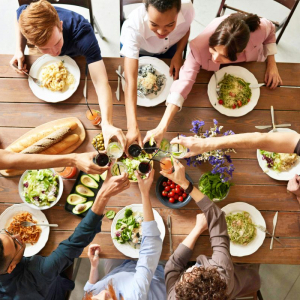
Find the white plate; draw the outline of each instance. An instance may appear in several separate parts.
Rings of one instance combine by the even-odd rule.
[[[142,204],[133,204],[125,207],[117,213],[113,220],[111,227],[111,235],[113,242],[115,246],[120,252],[129,257],[134,258],[139,258],[139,252],[140,250],[138,246],[135,250],[135,248],[129,244],[121,244],[119,243],[114,239],[116,230],[115,227],[118,220],[124,218],[125,210],[129,208],[131,208],[133,212],[143,212],[143,208]],[[157,223],[158,228],[161,234],[160,237],[163,242],[165,235],[165,226],[162,218],[159,214],[155,209],[153,209],[154,217],[154,218]]]
[[[60,199],[62,195],[63,191],[63,181],[61,177],[59,176],[58,175],[59,183],[59,188],[58,195],[56,201],[53,202],[49,205],[51,206],[43,206],[39,207],[33,204],[29,203],[26,202],[24,197],[23,194],[24,189],[23,184],[23,182],[24,178],[28,172],[28,170],[26,170],[22,175],[20,179],[18,187],[19,193],[20,196],[23,202],[28,206],[36,210],[45,210],[50,208],[54,206]],[[50,169],[53,173],[54,175],[55,173],[54,169]]]
[[[149,94],[144,97],[137,97],[137,105],[139,106],[150,107],[156,106],[165,101],[167,98],[170,91],[171,86],[173,82],[173,78],[169,74],[169,69],[170,67],[163,61],[157,58],[145,56],[146,57],[140,57],[139,60],[139,67],[145,65],[151,64],[156,70],[159,75],[163,74],[166,76],[166,80],[165,80],[161,90],[156,95],[153,93]],[[122,86],[123,92],[125,89],[125,82],[122,78]],[[124,77],[124,72],[123,75]]]
[[[263,160],[263,156],[261,154],[259,149],[257,149],[257,158],[259,165],[261,168],[267,175],[276,180],[284,181],[288,181],[293,178],[295,174],[300,174],[300,160],[298,156],[298,160],[294,166],[287,171],[280,172],[274,171],[274,170],[267,167],[267,164],[265,160]],[[292,132],[297,133],[297,132],[288,128],[277,128],[278,132]],[[273,133],[272,129],[269,133]]]
[[[46,66],[63,60],[65,66],[70,73],[74,76],[74,83],[70,86],[63,92],[58,91],[56,92],[51,91],[48,89],[43,87],[39,87],[30,77],[28,79],[30,87],[35,96],[44,101],[52,103],[56,103],[67,99],[71,97],[73,93],[77,90],[80,82],[80,70],[78,66],[74,60],[68,56],[60,56],[54,57],[47,54],[37,59],[33,64],[30,69],[29,73],[32,77],[37,78],[41,81],[42,68]]]
[[[214,74],[210,80],[208,86],[208,93],[209,99],[213,107],[222,114],[227,116],[234,117],[239,117],[245,115],[250,112],[254,109],[258,101],[260,94],[260,89],[258,88],[252,89],[252,95],[249,103],[241,107],[242,108],[229,109],[218,103],[218,97],[216,93],[216,82]],[[243,79],[247,82],[251,84],[258,84],[257,80],[253,74],[245,68],[237,66],[229,66],[223,68],[216,72],[218,83],[222,80],[225,74],[225,73],[233,75],[239,77]]]
[[[253,241],[246,245],[241,245],[230,242],[230,253],[232,256],[241,257],[250,255],[256,252],[260,248],[264,241],[266,234],[262,231],[260,229],[256,229],[256,236]],[[260,212],[253,206],[243,202],[236,202],[227,205],[221,209],[225,212],[225,215],[232,213],[234,214],[237,213],[244,212],[244,211],[249,213],[252,220],[255,225],[260,225],[266,228],[266,224],[264,219]]]
[[[12,220],[14,216],[22,212],[29,212],[33,216],[33,220],[37,221],[40,224],[49,224],[47,219],[43,212],[39,211],[40,210],[33,209],[24,204],[15,204],[6,209],[0,216],[0,228],[3,229],[8,227]],[[24,254],[25,257],[29,257],[34,255],[38,253],[42,249],[43,249],[48,240],[50,230],[49,227],[41,226],[42,231],[40,235],[39,239],[37,243],[33,245],[27,243]]]

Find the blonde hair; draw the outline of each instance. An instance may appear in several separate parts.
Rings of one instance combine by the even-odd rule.
[[[61,32],[61,25],[59,17],[55,9],[48,1],[44,0],[39,0],[41,1],[31,3],[21,14],[19,18],[19,23],[20,31],[30,44],[40,47],[45,45],[49,40],[52,34],[54,28],[56,25]]]

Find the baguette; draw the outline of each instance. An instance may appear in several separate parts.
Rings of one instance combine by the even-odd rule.
[[[21,152],[21,153],[28,154],[32,154],[39,153],[49,148],[53,145],[57,143],[63,139],[67,133],[68,133],[72,130],[68,127],[64,127],[58,130],[57,130],[51,134],[37,142],[22,151]]]
[[[39,154],[51,154],[53,155],[58,154],[62,152],[71,146],[78,142],[79,138],[80,137],[76,134],[71,134],[63,139],[63,140],[52,146],[46,150],[43,151]]]
[[[37,142],[51,134],[57,130],[58,130],[64,127],[68,127],[72,130],[75,130],[78,126],[78,124],[74,121],[69,121],[52,127],[47,129],[42,130],[39,132],[30,135],[22,139],[16,143],[6,148],[6,150],[13,152],[19,153],[20,152]]]

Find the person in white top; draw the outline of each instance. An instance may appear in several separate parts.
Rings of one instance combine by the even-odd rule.
[[[170,75],[177,79],[183,62],[182,54],[189,38],[190,27],[195,15],[193,5],[190,0],[144,0],[144,4],[133,11],[125,22],[122,28],[120,41],[122,46],[121,55],[125,57],[124,65],[126,82],[125,89],[125,100],[128,132],[126,136],[127,140],[126,151],[128,155],[128,147],[136,141],[142,146],[142,141],[137,122],[136,106],[137,104],[137,90],[138,62],[139,56],[147,55],[162,58],[172,58],[170,66]]]

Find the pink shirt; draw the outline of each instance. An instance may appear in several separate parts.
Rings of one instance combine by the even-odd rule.
[[[221,22],[229,16],[224,16],[219,18],[215,18],[197,37],[190,42],[190,48],[191,50],[183,66],[181,67],[178,80],[174,81],[171,87],[169,95],[167,99],[167,104],[171,103],[181,108],[185,100],[190,92],[198,74],[201,68],[210,71],[216,71],[220,69],[220,64],[214,63],[212,60],[212,56],[209,50],[209,39]],[[237,63],[251,61],[258,61],[262,62],[265,61],[268,55],[273,55],[277,53],[276,47],[275,26],[268,20],[264,18],[261,18],[260,28],[255,31],[250,33],[250,38],[244,52],[239,55],[237,61],[230,63]]]

